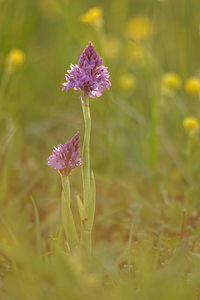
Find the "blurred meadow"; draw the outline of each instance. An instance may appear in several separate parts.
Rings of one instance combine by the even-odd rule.
[[[178,300],[200,299],[200,138],[199,133],[200,109],[200,0],[104,0],[98,1],[84,0],[0,0],[0,298],[4,300],[85,299],[129,300],[163,299]],[[65,142],[79,130],[82,144],[84,131],[84,125],[80,102],[80,93],[70,90],[67,94],[61,90],[64,75],[71,64],[76,64],[84,48],[88,45],[89,41],[93,43],[111,74],[110,80],[112,85],[110,91],[105,90],[101,98],[90,99],[92,123],[91,144],[91,163],[96,179],[97,198],[94,230],[92,234],[93,250],[91,257],[85,256],[78,252],[73,255],[67,254],[65,243],[60,244],[60,202],[61,186],[58,174],[47,166],[47,159],[55,145]],[[81,171],[78,167],[71,173],[72,208],[76,217],[76,193],[81,194]]]

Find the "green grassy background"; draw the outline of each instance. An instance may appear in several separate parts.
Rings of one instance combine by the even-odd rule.
[[[22,67],[13,73],[0,100],[0,293],[1,299],[31,300],[56,299],[187,299],[199,299],[200,273],[199,205],[200,183],[199,161],[200,153],[199,147],[200,143],[198,132],[193,139],[190,152],[187,156],[190,139],[182,125],[184,117],[192,115],[200,119],[200,103],[198,98],[187,94],[182,86],[181,90],[168,95],[161,95],[161,78],[165,72],[176,72],[184,82],[188,77],[200,75],[199,63],[200,43],[200,0],[122,0],[99,1],[63,0],[0,0],[0,82],[4,79],[6,55],[14,47],[24,51],[26,59]],[[79,130],[83,142],[84,124],[81,109],[79,92],[71,91],[67,94],[61,92],[61,84],[64,80],[64,75],[71,63],[76,64],[88,41],[92,41],[111,74],[112,90],[104,92],[101,98],[91,100],[92,131],[91,142],[91,164],[95,173],[97,188],[97,205],[93,237],[94,251],[91,257],[82,257],[78,254],[68,257],[59,243],[58,233],[60,213],[60,197],[61,189],[59,176],[47,166],[47,158],[51,153],[53,146],[66,141]],[[125,33],[128,20],[138,14],[147,16],[153,24],[152,36],[140,42],[145,52],[144,61],[132,60],[126,51],[129,40]],[[81,22],[79,17],[90,8],[97,5],[103,9],[104,24],[101,29]],[[36,223],[31,197],[35,200],[39,215],[43,249],[42,260],[37,252]],[[136,86],[134,92],[128,93],[120,87],[120,76],[128,73],[136,77]],[[81,194],[81,181],[80,168],[71,173],[72,195]],[[114,46],[104,42],[105,38],[116,41]],[[115,46],[119,49],[115,56],[111,51]],[[73,200],[73,208],[76,212],[76,205]]]

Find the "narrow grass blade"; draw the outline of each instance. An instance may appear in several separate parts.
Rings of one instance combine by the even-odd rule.
[[[83,224],[84,226],[85,221],[89,220],[88,219],[88,217],[84,206],[79,196],[79,195],[76,196],[77,200],[77,203],[80,217],[81,221]]]
[[[92,227],[93,227],[95,211],[96,197],[96,187],[94,175],[93,170],[91,173],[91,184],[90,195],[90,199],[88,209],[88,228],[91,232],[92,231]]]
[[[33,205],[35,217],[36,232],[37,248],[38,254],[39,254],[41,258],[42,256],[42,241],[41,232],[40,223],[38,211],[34,198],[32,196],[30,197]]]

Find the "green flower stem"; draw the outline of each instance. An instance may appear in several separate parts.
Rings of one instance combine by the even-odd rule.
[[[96,191],[95,180],[93,172],[91,172],[91,179],[90,196],[87,214],[84,210],[84,214],[82,208],[82,213],[80,211],[81,223],[81,244],[82,248],[86,250],[90,253],[91,253],[92,245],[92,238],[91,240],[92,231],[94,220],[95,211],[96,197]],[[81,206],[79,203],[79,207]]]
[[[82,168],[83,172],[83,200],[86,211],[88,211],[90,192],[90,144],[91,124],[90,112],[89,103],[89,99],[87,96],[83,96],[81,100],[82,107],[85,125],[84,143],[83,148],[83,158],[84,164]]]
[[[158,138],[157,134],[158,120],[158,105],[156,97],[151,99],[151,122],[150,127],[149,146],[149,162],[152,168],[155,169],[156,169],[158,161]]]
[[[88,97],[84,95],[81,100],[82,107],[85,125],[85,131],[84,138],[83,151],[82,155],[84,164],[82,166],[83,189],[83,204],[88,218],[86,222],[82,224],[81,231],[81,241],[82,247],[90,252],[91,252],[91,236],[93,224],[95,205],[95,197],[93,196],[94,184],[95,186],[94,180],[94,176],[92,176],[92,182],[91,184],[90,165],[90,141],[91,127],[91,123],[89,103],[89,97]]]
[[[61,174],[62,188],[63,188],[62,195],[62,200],[61,213],[62,223],[66,237],[69,247],[71,251],[75,248],[77,248],[79,244],[79,241],[75,225],[74,220],[70,206],[70,186],[69,177],[67,176],[62,176]]]

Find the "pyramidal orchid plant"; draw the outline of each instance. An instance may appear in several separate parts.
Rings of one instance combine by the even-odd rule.
[[[65,75],[66,82],[62,84],[63,86],[62,90],[68,92],[69,89],[80,90],[81,92],[81,103],[85,125],[84,142],[82,152],[82,158],[79,158],[80,150],[79,144],[80,140],[79,133],[76,133],[74,137],[68,142],[63,145],[59,144],[57,148],[55,147],[51,155],[48,160],[48,165],[57,170],[61,176],[63,192],[62,195],[62,223],[69,248],[71,251],[75,248],[80,247],[91,252],[91,236],[93,225],[95,209],[96,195],[95,181],[93,172],[90,169],[90,145],[91,123],[89,99],[102,96],[103,88],[109,89],[111,85],[109,78],[108,68],[102,65],[103,61],[99,56],[96,51],[93,44],[90,42],[81,55],[78,64],[75,65],[71,64],[70,68]],[[77,201],[80,219],[81,219],[81,230],[80,235],[78,235],[70,205],[70,192],[69,173],[77,166],[82,166],[83,196],[83,200],[77,195]]]
[[[80,151],[80,139],[79,132],[77,132],[70,141],[66,142],[64,145],[60,144],[56,147],[54,147],[52,154],[48,160],[48,165],[58,171],[61,176],[62,186],[63,190],[62,195],[61,216],[63,229],[64,229],[66,239],[68,246],[68,248],[71,252],[74,248],[78,247],[79,241],[70,205],[71,201],[70,194],[70,189],[69,174],[71,173],[72,169],[78,166],[82,165],[82,159],[78,158]]]
[[[102,65],[103,60],[99,56],[96,51],[92,43],[90,42],[83,52],[79,60],[78,66],[71,64],[71,70],[68,70],[65,76],[66,82],[62,84],[64,86],[62,90],[67,92],[71,87],[75,90],[81,90],[83,95],[93,98],[102,96],[103,87],[110,88],[111,84],[108,78],[109,78],[110,74],[109,75],[107,67]]]

